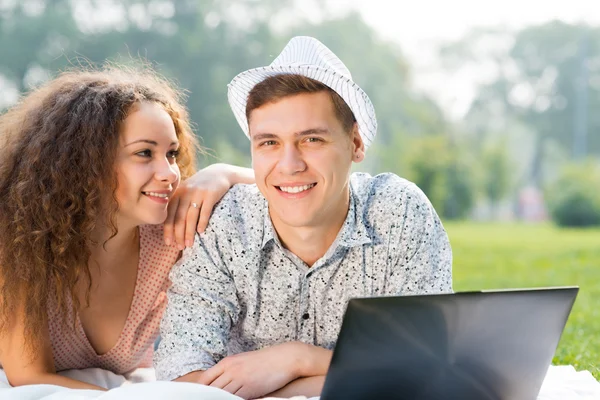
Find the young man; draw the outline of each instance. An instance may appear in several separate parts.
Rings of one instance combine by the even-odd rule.
[[[255,398],[267,395],[286,397],[299,394],[311,396],[320,394],[347,301],[353,297],[439,293],[451,291],[451,251],[447,236],[438,217],[424,194],[413,184],[392,174],[374,176],[350,173],[352,162],[361,162],[376,133],[375,113],[368,97],[353,81],[345,66],[330,50],[312,37],[293,38],[272,65],[240,73],[229,85],[229,102],[240,125],[250,140],[256,185],[236,185],[216,207],[206,231],[173,269],[169,303],[161,328],[162,340],[155,358],[158,379],[190,381],[218,387],[245,398]]]

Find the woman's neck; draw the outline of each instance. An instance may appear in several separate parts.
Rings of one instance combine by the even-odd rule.
[[[139,251],[139,226],[119,227],[117,233],[113,236],[112,229],[106,226],[98,226],[92,237],[94,243],[91,248],[91,260],[104,269],[120,265],[119,260],[126,259],[133,253]]]

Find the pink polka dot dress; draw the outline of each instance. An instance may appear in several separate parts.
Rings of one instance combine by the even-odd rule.
[[[167,301],[166,292],[170,283],[168,277],[170,271],[178,257],[180,251],[164,244],[162,225],[140,225],[140,251],[138,271],[135,289],[130,310],[123,329],[114,347],[104,354],[97,354],[88,340],[79,318],[77,318],[75,332],[70,331],[73,315],[69,316],[69,328],[62,328],[60,316],[50,307],[49,329],[56,371],[97,367],[122,374],[139,367],[152,367],[153,345],[159,334],[159,326]]]

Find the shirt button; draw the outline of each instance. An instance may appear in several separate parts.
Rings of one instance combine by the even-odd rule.
[[[303,314],[302,318],[305,320],[309,319],[309,313],[304,313],[306,314]]]

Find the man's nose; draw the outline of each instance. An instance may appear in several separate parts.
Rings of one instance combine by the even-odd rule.
[[[282,150],[280,159],[278,164],[280,169],[283,173],[291,175],[296,173],[301,172],[306,170],[306,164],[303,157],[302,153],[297,147],[293,145],[288,145],[290,146],[285,146]]]

